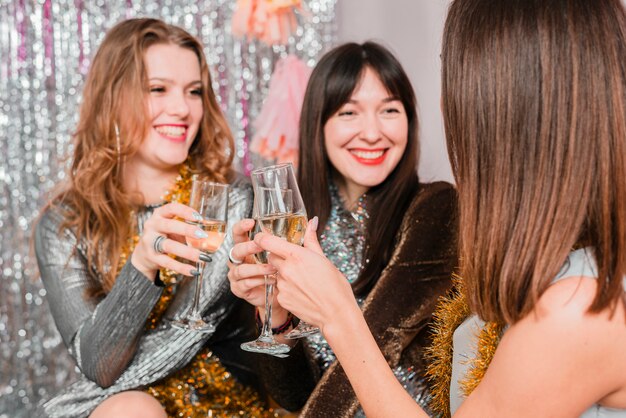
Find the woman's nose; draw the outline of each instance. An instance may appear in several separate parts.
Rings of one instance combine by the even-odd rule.
[[[374,143],[381,139],[382,135],[378,119],[375,115],[364,115],[363,121],[363,125],[361,131],[361,138],[367,142]]]
[[[168,101],[167,109],[169,114],[183,118],[189,114],[190,110],[189,104],[188,104],[184,92],[176,92],[171,95]]]

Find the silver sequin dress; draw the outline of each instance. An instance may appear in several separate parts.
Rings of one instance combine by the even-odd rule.
[[[128,390],[139,389],[156,382],[186,365],[206,344],[211,345],[225,325],[223,321],[232,311],[236,299],[230,292],[227,277],[227,254],[234,242],[229,232],[222,246],[206,266],[200,304],[205,320],[219,326],[216,335],[201,333],[173,328],[165,318],[154,330],[146,332],[146,321],[164,289],[152,283],[129,262],[124,265],[111,291],[99,300],[87,300],[85,294],[92,279],[86,264],[86,242],[77,242],[72,231],[59,229],[63,219],[58,209],[48,209],[38,223],[35,234],[35,249],[42,279],[46,288],[50,309],[63,340],[82,373],[79,379],[39,407],[38,416],[63,417],[85,417],[99,404],[111,395]],[[252,191],[247,179],[239,177],[232,183],[229,198],[228,221],[230,225],[251,215]],[[194,287],[193,280],[186,279],[178,283],[176,293],[164,317],[170,319],[183,317],[191,303]],[[140,232],[145,220],[152,214],[154,207],[146,207],[137,215]],[[237,331],[238,324],[233,324],[233,329],[221,334],[232,337]]]

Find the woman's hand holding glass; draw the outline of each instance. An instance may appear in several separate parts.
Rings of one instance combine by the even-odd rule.
[[[263,318],[265,301],[265,275],[271,275],[276,273],[276,269],[272,266],[268,264],[260,264],[255,261],[254,254],[263,251],[255,242],[249,240],[249,234],[255,225],[254,219],[245,219],[236,223],[233,227],[232,231],[235,244],[231,251],[232,257],[236,260],[241,260],[242,264],[235,264],[229,263],[229,270],[228,277],[230,282],[231,290],[235,296],[245,300],[260,310],[261,318]],[[274,322],[285,320],[288,312],[284,309],[274,300],[273,306],[274,314]]]
[[[311,324],[318,326],[325,335],[328,330],[328,326],[336,320],[342,317],[342,312],[355,308],[359,309],[349,282],[324,255],[316,236],[317,219],[313,218],[309,223],[302,247],[270,234],[264,233],[257,234],[254,241],[258,246],[269,253],[269,263],[278,270],[277,279],[277,287],[279,291],[277,297],[280,306],[291,312],[299,318]]]
[[[261,230],[257,221],[251,220],[247,225],[240,223],[233,228],[233,234],[237,243],[232,249],[229,276],[233,293],[257,307],[263,324],[258,339],[241,344],[241,348],[246,351],[269,354],[281,357],[286,357],[286,353],[290,351],[291,345],[277,341],[272,331],[272,325],[278,321],[286,321],[289,317],[289,313],[276,304],[274,296],[274,286],[276,269],[266,263],[266,253],[252,241],[248,240]],[[233,259],[248,261],[235,264]],[[263,274],[262,280],[258,275]]]
[[[168,203],[156,209],[150,218],[144,223],[143,232],[131,256],[131,262],[135,268],[141,272],[149,279],[154,281],[157,271],[163,267],[186,276],[194,276],[198,273],[194,264],[207,257],[201,251],[186,244],[187,237],[194,239],[206,237],[206,232],[195,226],[185,222],[197,222],[200,216],[195,210],[188,206],[177,203]],[[176,260],[172,255],[182,259],[191,261],[194,265],[189,264]]]
[[[202,316],[203,312],[200,303],[205,263],[213,260],[209,254],[215,253],[219,248],[224,240],[228,218],[228,204],[229,188],[227,184],[216,183],[194,175],[192,179],[192,184],[189,205],[199,214],[199,218],[191,222],[187,221],[204,231],[204,236],[187,237],[186,241],[188,246],[204,252],[196,266],[197,275],[191,308],[185,317],[173,320],[171,324],[176,327],[197,332],[210,333],[215,332],[215,325],[210,322],[205,322]],[[156,251],[159,251],[157,240],[154,245]]]

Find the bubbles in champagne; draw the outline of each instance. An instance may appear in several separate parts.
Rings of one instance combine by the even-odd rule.
[[[289,242],[298,245],[302,245],[306,229],[307,221],[306,216],[298,214],[274,214],[260,219],[261,228],[263,232],[269,233],[287,240]]]

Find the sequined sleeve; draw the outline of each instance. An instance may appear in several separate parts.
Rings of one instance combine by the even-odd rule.
[[[129,262],[122,269],[111,291],[102,300],[94,300],[85,296],[92,280],[88,271],[85,256],[78,247],[75,252],[76,238],[69,230],[59,230],[61,218],[59,213],[53,209],[49,209],[43,216],[37,226],[35,236],[35,250],[42,280],[46,289],[50,308],[56,324],[66,345],[83,373],[99,385],[105,387],[111,385],[123,371],[133,356],[139,337],[142,333],[147,319],[153,307],[160,297],[162,289],[156,286]]]
[[[232,234],[229,230],[223,244],[213,257],[213,261],[205,268],[202,292],[200,296],[200,308],[204,319],[217,327],[220,335],[179,329],[171,326],[167,320],[160,321],[153,330],[145,331],[146,317],[140,320],[139,332],[131,340],[135,347],[134,352],[126,353],[130,358],[109,387],[103,387],[84,374],[50,400],[39,406],[38,416],[73,418],[87,417],[95,407],[110,396],[123,391],[144,388],[168,376],[187,365],[203,347],[224,346],[230,335],[238,332],[245,325],[227,320],[236,305],[227,280],[227,254],[233,243]],[[49,291],[59,293],[49,301],[52,312],[61,333],[73,351],[77,341],[72,332],[82,335],[81,325],[86,321],[90,323],[92,315],[98,317],[104,299],[90,304],[83,301],[85,261],[79,254],[78,258],[70,258],[78,272],[83,272],[53,284],[59,288]],[[119,299],[111,308],[107,315],[119,316],[118,327],[113,331],[103,329],[102,332],[113,332],[114,337],[124,339],[130,334],[127,322],[137,318],[133,304],[141,303],[154,286],[160,294],[160,289],[143,277],[149,283],[147,289],[132,287],[127,289],[126,295],[135,299]],[[51,257],[41,253],[51,249],[55,245],[66,246],[64,250],[67,255],[72,240],[65,231],[56,242],[49,235],[59,234],[52,223],[48,229],[42,228],[47,224],[42,220],[41,238],[36,237],[38,255],[41,254],[42,278],[46,284],[55,278],[45,273],[52,261],[61,272],[66,263],[60,255]],[[230,185],[228,219],[230,225],[251,214],[252,200],[252,190],[248,180],[240,176]],[[185,315],[191,303],[195,286],[195,280],[186,279],[177,285],[175,296],[169,304],[164,318],[179,318]],[[86,350],[87,340],[79,345],[82,363],[85,356],[92,357],[97,364],[109,367],[109,361],[118,361],[108,357],[107,352],[92,344]],[[112,336],[102,335],[94,329],[94,338],[112,340]],[[92,349],[100,353],[101,358],[87,351]],[[102,315],[102,319],[105,323],[112,318]],[[79,308],[66,308],[65,304],[71,307],[75,302]],[[132,276],[132,266],[126,265],[124,269],[129,268]],[[73,355],[79,361],[78,354]]]

